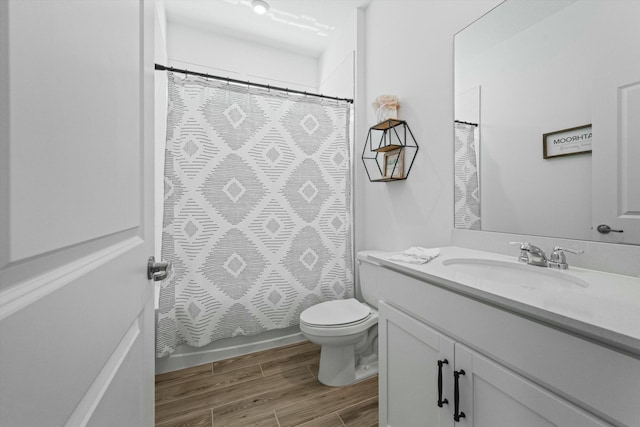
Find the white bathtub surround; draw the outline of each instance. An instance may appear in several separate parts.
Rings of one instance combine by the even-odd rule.
[[[252,336],[240,336],[218,340],[200,348],[196,348],[185,344],[178,345],[173,353],[166,357],[156,359],[155,368],[155,373],[159,374],[241,356],[248,354],[306,341],[298,326],[288,328],[268,331]]]

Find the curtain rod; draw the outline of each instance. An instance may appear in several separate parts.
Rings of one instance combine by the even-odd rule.
[[[465,124],[478,127],[478,124],[476,123],[467,122],[458,120],[454,120],[455,123]]]
[[[186,69],[180,69],[172,67],[168,67],[160,64],[155,64],[155,70],[168,71],[190,75],[225,81],[229,83],[233,83],[263,88],[271,90],[271,89],[291,93],[339,101],[344,101],[349,103],[353,103],[353,99],[333,97],[320,94],[310,93],[309,92],[296,90],[263,84],[247,81],[243,81],[226,77],[217,76],[188,70]]]

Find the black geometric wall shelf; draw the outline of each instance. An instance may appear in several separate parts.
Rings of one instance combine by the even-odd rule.
[[[386,182],[404,180],[408,177],[419,147],[406,121],[395,119],[389,119],[370,127],[362,156],[363,162],[370,182]]]

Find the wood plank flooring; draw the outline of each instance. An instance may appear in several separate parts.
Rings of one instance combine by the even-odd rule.
[[[193,367],[156,376],[156,427],[209,427],[232,426],[286,427],[293,426],[316,427],[363,427],[378,426],[378,383],[377,376],[347,387],[330,387],[320,384],[317,379],[320,351],[320,347],[310,342],[305,342]]]

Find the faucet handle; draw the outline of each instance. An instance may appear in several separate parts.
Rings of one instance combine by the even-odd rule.
[[[531,245],[527,242],[523,242],[509,241],[511,242],[507,242],[511,245],[515,245],[519,246],[520,250],[520,254],[518,258],[518,262],[528,263],[528,257],[525,251],[529,250],[530,246]]]
[[[564,251],[575,254],[580,254],[584,253],[584,250],[576,249],[563,248],[558,246],[555,246],[553,252],[554,250],[554,254],[557,251]]]
[[[583,250],[579,250],[559,247],[560,246],[555,246],[549,260],[548,266],[552,268],[567,269],[568,265],[566,261],[565,251],[575,254],[581,254],[585,252]]]

